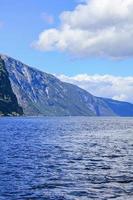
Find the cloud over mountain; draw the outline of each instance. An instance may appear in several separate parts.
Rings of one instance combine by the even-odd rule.
[[[50,51],[57,50],[62,52],[66,52],[76,57],[87,57],[92,56],[109,57],[114,59],[118,59],[125,58],[133,56],[133,43],[131,42],[133,37],[133,0],[89,0],[84,3],[80,3],[73,11],[64,11],[60,16],[60,26],[56,28],[45,30],[41,32],[37,41],[32,45],[36,48],[43,51]]]
[[[120,77],[108,75],[92,75],[82,74],[75,76],[71,77],[63,75],[57,77],[63,81],[75,84],[84,89],[90,92],[94,95],[96,95],[102,97],[112,98],[116,100],[125,101],[127,101],[133,103],[133,77]]]

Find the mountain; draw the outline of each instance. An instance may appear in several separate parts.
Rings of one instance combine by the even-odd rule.
[[[9,75],[13,91],[17,97],[19,103],[23,109],[25,115],[34,115],[57,116],[133,116],[133,104],[102,98],[96,97],[86,91],[82,89],[77,86],[67,83],[61,81],[54,76],[40,71],[34,68],[32,68],[14,59],[7,56],[1,56],[4,62]]]
[[[9,77],[9,75],[5,67],[5,65],[3,60],[0,56],[0,116],[4,115],[5,116],[18,115],[22,115],[23,113],[22,109],[18,104],[17,99],[14,93],[13,92],[10,82]]]

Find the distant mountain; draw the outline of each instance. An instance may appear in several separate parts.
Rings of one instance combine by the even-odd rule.
[[[22,109],[18,104],[17,99],[11,87],[11,86],[8,73],[5,67],[4,61],[3,61],[1,57],[0,58],[0,116],[4,115],[5,116],[9,116],[14,115],[14,116],[18,115],[22,115],[23,113]]]
[[[4,62],[9,75],[13,91],[17,97],[19,103],[22,107],[25,115],[34,115],[57,116],[133,116],[133,104],[102,98],[96,97],[92,95],[86,91],[74,85],[67,83],[61,81],[52,75],[42,72],[34,68],[32,68],[12,58],[5,56],[1,56]]]

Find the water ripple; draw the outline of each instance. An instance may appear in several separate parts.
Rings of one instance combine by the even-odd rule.
[[[97,118],[79,117],[49,118],[37,118],[1,118],[0,123],[0,200],[89,200],[93,199],[108,200],[114,199],[119,200],[133,200],[133,118]]]

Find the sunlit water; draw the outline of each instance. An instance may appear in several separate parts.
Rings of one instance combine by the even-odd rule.
[[[97,199],[106,200],[110,199],[123,200],[133,200],[133,118],[99,118],[77,117],[65,117],[63,118],[57,117],[55,118],[1,118],[0,121],[0,200],[86,200]]]

